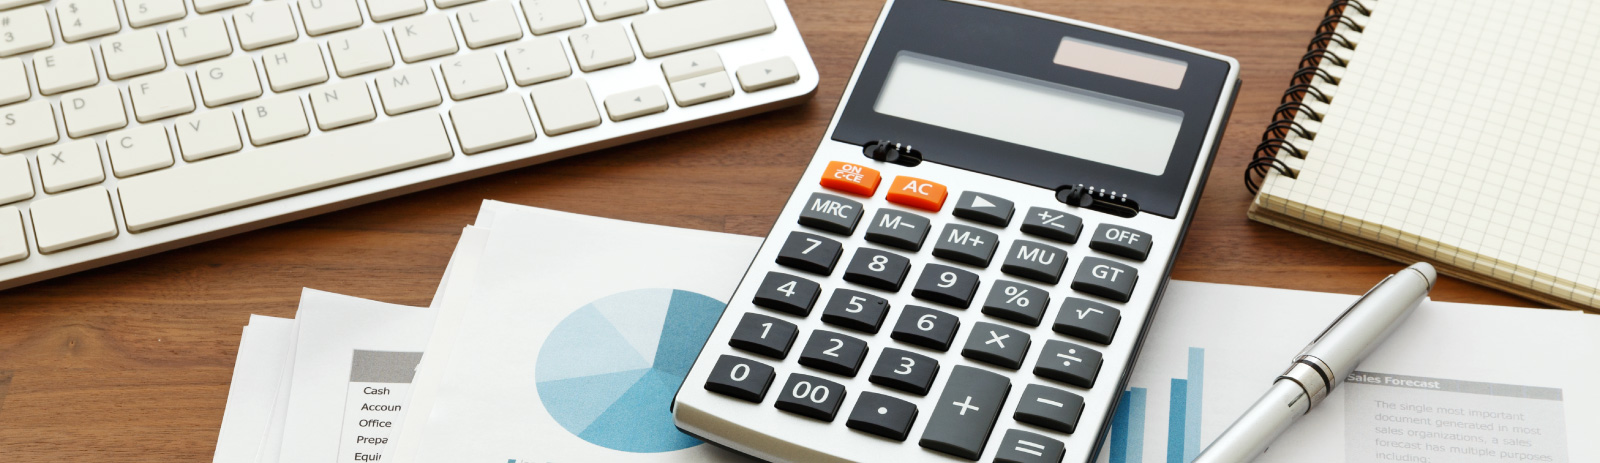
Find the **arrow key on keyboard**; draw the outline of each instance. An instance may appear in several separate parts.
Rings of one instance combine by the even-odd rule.
[[[618,122],[642,116],[662,112],[669,108],[664,95],[660,88],[655,86],[650,86],[615,94],[606,98],[604,102],[608,114],[611,119]]]
[[[799,80],[799,73],[792,59],[788,57],[781,57],[744,66],[737,70],[736,75],[744,91],[753,92],[784,85],[795,82]]]

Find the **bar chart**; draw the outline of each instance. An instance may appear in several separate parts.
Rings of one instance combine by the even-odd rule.
[[[1204,368],[1204,348],[1189,347],[1185,378],[1172,378],[1168,401],[1167,430],[1167,452],[1164,460],[1149,460],[1153,462],[1188,463],[1196,457],[1201,449],[1200,430],[1203,396]],[[1123,392],[1118,407],[1112,417],[1111,434],[1106,444],[1110,463],[1145,463],[1146,420],[1149,403],[1149,388],[1133,387]]]

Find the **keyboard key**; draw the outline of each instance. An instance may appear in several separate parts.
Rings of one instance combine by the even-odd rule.
[[[632,62],[636,59],[632,47],[623,26],[617,23],[609,23],[578,30],[571,32],[568,37],[579,67],[582,71],[590,72]]]
[[[4,105],[25,100],[31,97],[31,90],[28,83],[28,77],[21,59],[2,59],[0,63],[0,105]]]
[[[899,290],[910,269],[910,262],[908,258],[888,252],[869,248],[859,248],[854,255],[844,274],[843,279],[850,282],[886,291],[895,292]]]
[[[302,102],[297,95],[281,95],[253,102],[243,108],[244,122],[252,144],[259,146],[306,135],[310,130]]]
[[[847,427],[897,441],[904,441],[907,437],[918,412],[917,408],[909,402],[886,395],[867,391],[863,391],[858,397],[855,405],[846,423]]]
[[[451,98],[458,101],[505,90],[508,86],[498,60],[497,54],[492,51],[481,51],[452,57],[441,64],[441,71]]]
[[[438,88],[431,69],[421,66],[395,70],[377,76],[374,80],[386,114],[393,116],[420,109],[439,105],[442,101],[442,95]]]
[[[58,2],[56,7],[59,29],[66,42],[76,42],[109,34],[119,31],[121,27],[115,5],[112,0],[74,0],[66,2]]]
[[[427,10],[426,0],[366,0],[369,13],[373,20],[379,22],[387,21],[421,13]]]
[[[899,176],[892,183],[885,199],[893,203],[937,213],[941,208],[948,195],[947,188],[940,184],[912,177]]]
[[[33,55],[34,70],[41,95],[52,95],[91,86],[99,82],[99,77],[89,44],[79,44],[40,52]]]
[[[776,272],[769,272],[764,279],[753,299],[753,303],[758,306],[802,317],[808,316],[820,294],[820,285],[816,282],[792,275]]]
[[[434,0],[434,5],[441,9],[462,5],[479,1],[482,0]]]
[[[1099,251],[1137,261],[1145,261],[1153,243],[1148,234],[1128,228],[1109,224],[1101,224],[1097,229],[1090,243],[1090,248]]]
[[[817,235],[801,232],[792,232],[781,249],[776,261],[782,265],[826,276],[830,275],[838,259],[842,253],[842,244],[837,241]]]
[[[250,0],[193,0],[194,8],[197,13],[208,13],[225,9],[244,5],[248,4]]]
[[[580,78],[571,78],[543,84],[533,87],[529,93],[543,129],[547,135],[554,136],[598,126],[601,122],[600,116],[587,82]]]
[[[872,197],[882,179],[878,171],[855,164],[838,161],[831,161],[826,168],[820,183],[822,187],[868,197]],[[884,212],[880,211],[879,216],[883,216]]]
[[[8,57],[46,48],[54,44],[54,40],[44,5],[35,5],[9,11],[0,11],[0,36],[9,39],[0,41],[0,57]],[[134,18],[130,13],[130,20]]]
[[[24,228],[20,212],[16,207],[0,207],[0,265],[25,260],[30,254],[24,233]]]
[[[540,35],[581,26],[586,22],[585,15],[578,0],[521,0],[527,23],[532,33]]]
[[[705,385],[706,390],[754,403],[761,403],[775,376],[774,369],[762,363],[730,355],[722,355],[713,368]]]
[[[82,140],[53,146],[39,151],[37,158],[43,187],[46,192],[56,194],[82,186],[101,183],[105,178],[100,156],[99,144],[92,140]],[[15,164],[21,168],[10,174],[20,173],[20,177],[13,175],[0,181],[0,185],[13,179],[27,180],[26,162]],[[26,187],[31,195],[31,183],[23,182],[19,184]],[[0,172],[0,177],[8,177],[6,173]],[[0,171],[5,170],[5,166],[0,166]],[[0,198],[0,203],[5,203],[4,198]]]
[[[458,103],[448,111],[464,154],[475,154],[507,146],[528,142],[536,138],[535,128],[521,97],[514,93],[502,93],[474,100]]]
[[[930,220],[920,215],[891,209],[885,208],[879,210],[875,218],[870,222],[865,237],[867,241],[894,247],[914,252],[919,251],[931,227]]]
[[[29,204],[37,245],[42,253],[53,253],[115,237],[119,233],[114,219],[107,190],[99,185],[36,200]]]
[[[611,119],[618,122],[646,115],[662,112],[669,108],[664,94],[659,87],[650,86],[619,93],[608,96],[604,101],[607,112]]]
[[[124,110],[121,92],[114,86],[93,87],[64,95],[61,100],[63,118],[69,135],[74,138],[84,137],[127,126],[127,116]]]
[[[733,347],[779,360],[784,360],[799,331],[796,325],[773,317],[757,313],[744,313],[728,344]]]
[[[0,205],[8,204],[27,199],[32,198],[35,192],[27,158],[23,156],[0,156]]]
[[[919,441],[920,446],[970,460],[977,460],[981,454],[1011,387],[1010,383],[1003,375],[962,365],[954,367]]]
[[[0,107],[0,121],[5,121],[0,127],[0,153],[9,154],[56,142],[59,138],[54,117],[54,109],[48,100],[36,100],[4,107]]]
[[[0,0],[0,10],[6,10],[25,5],[30,5],[36,3],[41,3],[46,0]]]
[[[957,202],[957,207],[951,212],[954,216],[987,224],[1003,227],[1008,225],[1015,208],[1013,202],[993,195],[971,191],[967,191],[962,194]]]
[[[517,14],[509,1],[490,1],[462,8],[456,15],[462,30],[463,37],[469,48],[478,48],[517,40],[523,37],[522,29]]]
[[[927,395],[940,368],[939,364],[933,359],[920,354],[893,348],[883,348],[869,378],[872,383],[920,396]]]
[[[232,15],[241,48],[245,50],[254,50],[289,42],[299,37],[287,2],[264,2],[253,7],[237,12]]]
[[[1016,240],[1012,244],[1001,268],[1004,273],[1044,283],[1053,284],[1058,283],[1067,264],[1068,258],[1066,251],[1043,243],[1025,240]]]
[[[821,318],[823,322],[871,334],[878,332],[888,312],[889,304],[886,299],[867,293],[843,288],[835,289],[824,309]]]
[[[990,263],[999,241],[999,236],[992,232],[966,225],[952,223],[946,225],[941,232],[932,253],[935,256],[979,267],[987,267]]]
[[[1110,343],[1120,322],[1120,310],[1101,303],[1079,298],[1068,298],[1064,302],[1052,327],[1055,332],[1104,344]]]
[[[799,80],[798,70],[790,57],[780,57],[740,67],[735,74],[745,92],[754,92],[795,82]]]
[[[1022,397],[1016,408],[1014,420],[1069,434],[1073,433],[1084,408],[1084,400],[1081,396],[1057,388],[1036,384],[1030,384],[1024,389]]]
[[[1020,230],[1027,234],[1071,244],[1077,242],[1083,224],[1082,219],[1074,215],[1041,207],[1033,207],[1028,210]]]
[[[667,8],[675,6],[692,2],[698,0],[656,0],[657,5],[661,8]]]
[[[298,4],[304,26],[308,35],[316,36],[348,29],[361,25],[363,21],[356,0],[299,0]]]
[[[194,218],[450,158],[453,151],[439,117],[433,114],[419,114],[379,121],[211,160],[187,165],[183,168],[160,171],[120,181],[118,187],[126,222],[130,231],[138,232]]]
[[[100,41],[101,55],[108,77],[114,80],[120,80],[165,69],[166,63],[157,33],[153,30],[133,30]]]
[[[557,38],[543,38],[519,42],[506,48],[505,54],[515,82],[521,87],[570,76],[572,72],[565,50]]]
[[[113,172],[120,179],[169,167],[174,164],[170,144],[164,126],[157,124],[140,126],[107,135],[108,148]]]
[[[648,8],[647,0],[589,0],[590,7],[596,20],[603,21],[628,16],[645,12]]]
[[[928,264],[924,268],[912,292],[915,297],[964,309],[970,306],[980,282],[977,274],[953,267],[936,264]]]
[[[359,81],[352,80],[314,89],[308,95],[318,127],[322,130],[330,130],[373,120],[377,114],[366,84]]]
[[[706,0],[678,8],[674,8],[635,19],[632,25],[644,55],[649,59],[720,43],[768,33],[777,28],[764,0]]]
[[[1091,388],[1094,384],[1102,362],[1101,353],[1083,346],[1059,340],[1047,340],[1033,372],[1038,376],[1085,388]]]
[[[1025,284],[998,279],[991,289],[981,311],[987,315],[1031,326],[1039,326],[1050,299],[1050,294],[1044,290]]]
[[[139,28],[183,18],[187,12],[182,0],[126,0],[125,7],[128,22],[132,27]]]
[[[187,74],[181,71],[173,71],[148,76],[131,81],[128,88],[136,118],[140,122],[149,122],[194,111],[196,106]]]
[[[233,50],[222,16],[202,16],[170,26],[166,30],[171,51],[175,62],[179,65],[186,65],[229,55]],[[283,9],[287,13],[287,5]]]
[[[1015,370],[1021,366],[1031,344],[1031,340],[1028,334],[1008,327],[986,322],[977,322],[970,332],[962,352],[964,357]]]
[[[398,23],[393,28],[393,34],[403,60],[408,63],[416,62],[455,53],[459,49],[448,17],[444,15],[425,15]]]
[[[802,351],[799,360],[800,365],[849,377],[854,377],[860,369],[868,350],[866,342],[844,334],[825,330],[814,330]]]
[[[935,309],[913,305],[905,305],[891,334],[891,339],[943,352],[948,351],[959,328],[960,322],[957,316]]]
[[[303,41],[278,47],[265,51],[262,58],[269,83],[273,91],[282,92],[328,81],[328,74],[320,48],[315,42]]]
[[[813,193],[802,210],[798,222],[802,225],[847,236],[851,235],[862,214],[863,208],[861,203],[840,197],[821,193]]]
[[[219,60],[203,66],[197,69],[196,77],[198,81],[203,102],[209,107],[215,107],[262,96],[262,88],[256,73],[255,62],[247,55],[240,55]]]
[[[1138,278],[1137,270],[1123,264],[1096,257],[1086,257],[1081,264],[1072,284],[1073,289],[1079,291],[1104,297],[1120,302],[1127,302],[1130,298]]]
[[[180,151],[186,161],[195,161],[240,150],[243,146],[234,115],[228,110],[216,110],[179,118],[174,126],[179,143]]]
[[[846,390],[842,385],[819,377],[797,373],[792,373],[781,391],[775,405],[778,409],[826,422],[833,422],[846,394]]]
[[[702,50],[668,58],[663,60],[661,66],[663,74],[668,82],[675,82],[724,70],[720,55],[714,50]]]
[[[381,30],[374,28],[369,28],[350,32],[332,38],[327,42],[336,73],[343,78],[392,67],[394,63],[387,39]]]
[[[1009,428],[1001,441],[1001,446],[995,457],[995,463],[1061,463],[1065,454],[1064,444],[1058,440],[1033,433]]]

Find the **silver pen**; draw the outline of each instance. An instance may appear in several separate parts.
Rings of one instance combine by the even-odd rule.
[[[1426,297],[1437,279],[1435,269],[1428,263],[1416,263],[1380,282],[1352,305],[1296,357],[1288,370],[1279,376],[1267,392],[1190,463],[1243,463],[1255,459],[1290,425],[1317,405],[1369,354],[1386,339]]]

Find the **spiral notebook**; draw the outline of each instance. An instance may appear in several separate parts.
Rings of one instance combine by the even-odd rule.
[[[1600,2],[1586,0],[1338,0],[1331,5],[1247,172],[1246,185],[1259,191],[1249,209],[1250,218],[1322,240],[1404,262],[1429,261],[1449,275],[1518,294],[1557,307],[1600,312],[1600,108]]]

